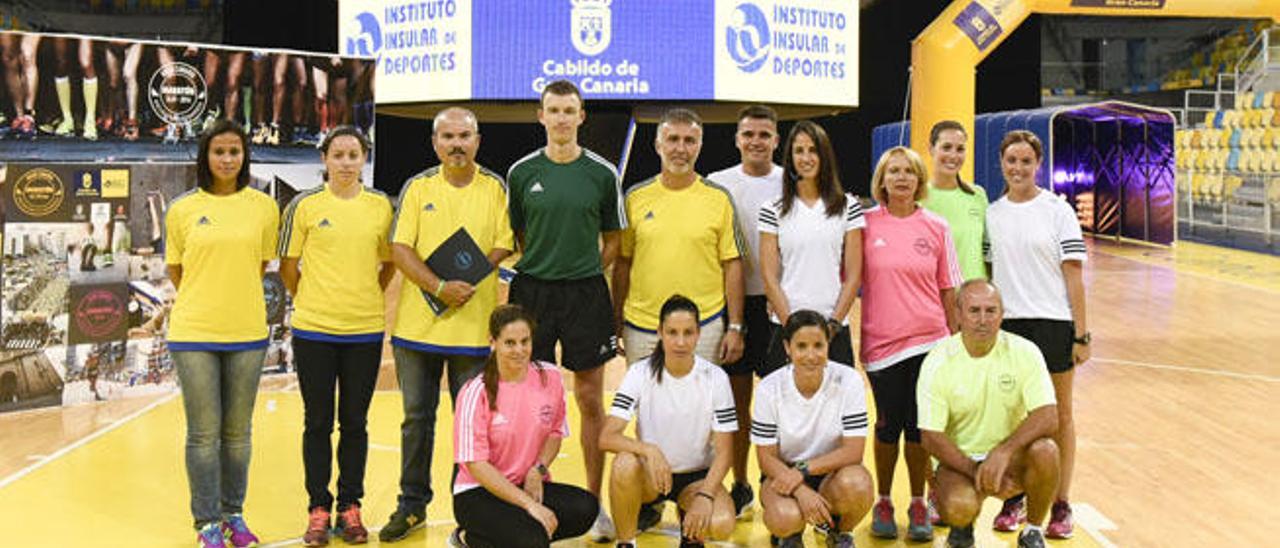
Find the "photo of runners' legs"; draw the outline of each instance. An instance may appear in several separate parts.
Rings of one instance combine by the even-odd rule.
[[[242,115],[239,111],[241,104],[241,83],[243,78],[247,53],[242,51],[226,52],[227,60],[227,65],[224,97],[223,102],[223,117],[230,120],[236,120],[237,116]],[[249,121],[246,116],[245,123]]]

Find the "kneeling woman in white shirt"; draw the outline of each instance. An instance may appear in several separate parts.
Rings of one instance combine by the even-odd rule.
[[[757,387],[752,414],[751,440],[756,445],[760,468],[764,476],[760,492],[766,526],[782,547],[803,547],[802,537],[806,523],[830,528],[827,546],[852,548],[852,531],[872,505],[872,481],[862,462],[867,431],[867,407],[863,378],[853,369],[828,360],[830,334],[827,319],[816,311],[802,310],[791,313],[783,329],[784,344],[791,363],[767,376]]]
[[[735,523],[734,504],[722,484],[732,459],[732,434],[737,428],[734,402],[727,374],[721,368],[694,354],[699,334],[699,312],[695,303],[679,294],[667,299],[660,311],[659,341],[652,355],[631,365],[615,396],[600,439],[601,450],[615,453],[610,480],[610,505],[620,547],[634,546],[640,505],[675,500],[681,512],[682,546],[700,546],[704,540],[723,540],[731,534]],[[624,429],[633,416],[637,420],[636,438],[624,436]]]

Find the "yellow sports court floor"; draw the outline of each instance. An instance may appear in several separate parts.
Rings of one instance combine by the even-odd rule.
[[[1272,471],[1280,441],[1280,364],[1273,357],[1280,347],[1280,258],[1181,243],[1173,250],[1093,241],[1087,272],[1090,324],[1095,337],[1094,360],[1078,370],[1075,399],[1079,450],[1072,500],[1076,511],[1076,537],[1051,546],[1262,546],[1275,541],[1267,525],[1280,519],[1280,509],[1268,503],[1280,489],[1280,479]],[[0,546],[189,546],[193,542],[183,464],[183,418],[179,398],[169,395],[0,415]],[[302,410],[300,397],[287,378],[265,384],[258,401],[246,517],[267,546],[298,545],[306,521],[300,445]],[[401,415],[398,391],[382,390],[375,396],[370,413],[370,450],[364,503],[367,526],[378,528],[395,507],[399,461],[398,430]],[[451,418],[442,404],[433,477],[437,498],[428,509],[429,527],[400,542],[398,546],[443,546],[452,526],[448,483]],[[552,471],[560,481],[582,482],[581,454],[575,438],[566,442]],[[768,536],[756,514],[738,524],[731,545],[767,546]],[[1011,546],[1015,536],[992,534],[987,527],[998,506],[989,500],[977,528],[979,546]],[[669,506],[661,530],[641,536],[640,546],[675,546],[675,517]],[[904,529],[906,501],[905,467],[900,463],[894,494],[900,529]],[[866,519],[855,529],[860,547],[910,545],[870,538]],[[610,387],[617,384],[622,364],[609,365]],[[938,530],[933,546],[944,546],[945,529]],[[585,540],[571,540],[562,546],[596,546]],[[806,543],[818,547],[820,538],[809,534]]]

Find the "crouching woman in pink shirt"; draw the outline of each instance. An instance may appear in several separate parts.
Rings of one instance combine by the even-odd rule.
[[[598,513],[598,498],[582,488],[551,482],[548,467],[558,454],[562,440],[569,435],[562,377],[554,364],[531,361],[533,320],[519,305],[503,305],[494,310],[488,323],[492,349],[482,374],[468,382],[459,393],[454,426],[455,458],[460,467],[454,486],[454,512],[458,527],[448,541],[453,547],[548,547],[552,541],[580,536],[589,529]]]

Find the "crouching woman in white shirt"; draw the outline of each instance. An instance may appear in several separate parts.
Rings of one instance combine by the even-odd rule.
[[[602,450],[615,453],[610,480],[610,507],[616,527],[618,547],[634,547],[640,507],[668,500],[676,501],[681,513],[682,546],[701,546],[704,540],[723,540],[731,534],[736,520],[732,501],[722,482],[732,462],[732,434],[737,428],[734,402],[727,374],[717,366],[693,353],[699,336],[699,312],[694,302],[677,294],[666,301],[660,310],[658,343],[652,355],[631,365],[615,396],[599,442]],[[624,436],[624,429],[633,416],[637,420],[636,438]]]
[[[760,492],[766,526],[782,547],[803,547],[802,537],[806,524],[828,527],[827,547],[853,547],[852,531],[869,509],[873,501],[871,476],[862,465],[867,429],[867,407],[863,380],[854,369],[828,361],[830,334],[827,319],[813,310],[792,312],[783,328],[783,341],[791,363],[767,376],[757,387],[752,414],[751,440],[756,445],[760,468],[764,476]]]

